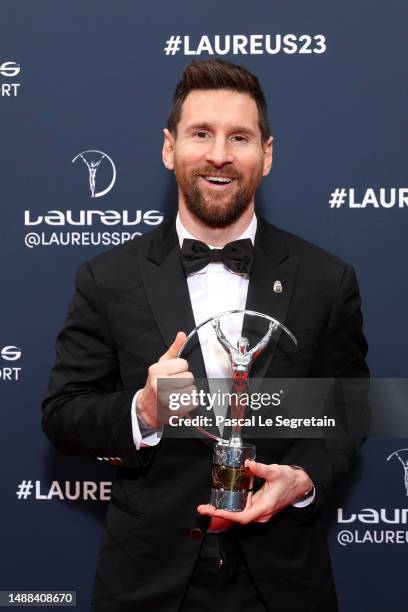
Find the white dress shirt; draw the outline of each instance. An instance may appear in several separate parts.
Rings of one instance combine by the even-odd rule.
[[[236,273],[226,268],[222,262],[212,262],[199,271],[188,275],[187,282],[196,326],[206,319],[218,313],[235,309],[245,309],[249,280],[248,273]],[[207,324],[198,331],[199,338],[209,385],[211,390],[211,379],[224,379],[231,378],[231,365],[228,357],[218,340],[211,324]],[[133,399],[131,413],[133,439],[137,449],[158,444],[161,438],[162,428],[142,438],[137,419],[136,410],[138,390]],[[236,344],[242,332],[244,314],[235,314],[219,320],[223,331],[232,344]],[[249,238],[254,245],[257,223],[255,213],[250,223],[245,230],[237,239],[244,239]],[[185,238],[197,239],[190,234],[182,224],[177,213],[176,226],[180,249]],[[293,505],[300,507],[307,505],[314,500],[314,490],[312,495]],[[215,414],[221,413],[225,416],[226,408],[214,407]],[[214,390],[221,388],[218,380]],[[187,334],[192,330],[184,330]],[[211,249],[216,247],[208,245]]]

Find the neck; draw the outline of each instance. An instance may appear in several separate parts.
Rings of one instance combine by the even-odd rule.
[[[222,247],[229,242],[237,239],[245,230],[251,222],[254,212],[254,201],[251,202],[247,210],[233,223],[227,227],[219,228],[211,228],[199,219],[188,210],[183,202],[179,201],[179,214],[181,223],[187,230],[190,233],[199,240],[215,247]]]

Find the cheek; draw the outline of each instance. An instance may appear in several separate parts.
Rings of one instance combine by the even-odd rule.
[[[178,151],[176,148],[175,155],[175,159],[176,163],[183,167],[187,169],[195,166],[202,163],[203,157],[205,156],[204,147],[196,146],[190,146],[181,147]]]
[[[250,160],[246,163],[240,164],[239,169],[243,175],[249,178],[256,176],[263,171],[263,161],[257,160]]]
[[[236,166],[240,171],[246,175],[251,175],[256,174],[263,169],[263,156],[261,156],[257,153],[248,151],[247,153],[243,153],[236,156]]]

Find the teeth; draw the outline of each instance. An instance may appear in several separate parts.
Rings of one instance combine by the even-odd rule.
[[[207,175],[206,180],[218,182],[223,183],[227,183],[231,182],[232,179],[224,177],[218,177],[208,176]]]

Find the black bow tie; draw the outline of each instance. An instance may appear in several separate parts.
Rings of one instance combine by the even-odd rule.
[[[250,273],[254,257],[252,240],[248,239],[241,239],[228,243],[221,249],[211,249],[204,243],[200,241],[192,239],[184,239],[182,244],[181,255],[182,264],[186,275],[196,272],[202,269],[210,263],[217,262],[221,262],[233,272],[242,273]]]

